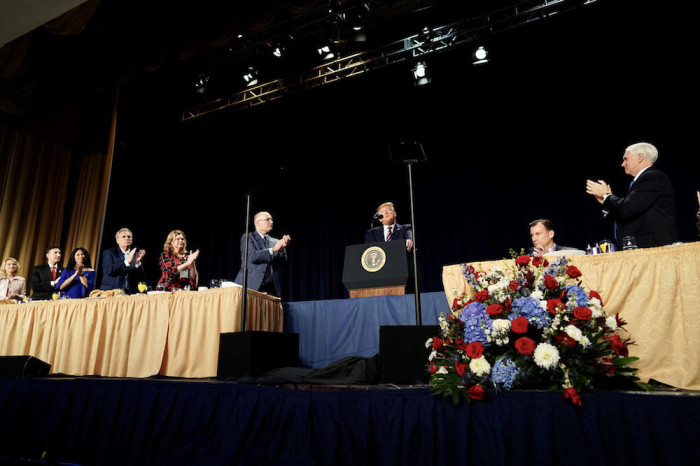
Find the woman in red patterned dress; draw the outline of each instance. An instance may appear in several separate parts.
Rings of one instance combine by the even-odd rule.
[[[161,271],[161,277],[158,283],[164,289],[170,291],[189,288],[196,289],[198,281],[198,277],[195,262],[199,254],[199,250],[187,254],[186,245],[186,239],[184,233],[180,230],[173,230],[168,235],[163,247],[163,251],[160,256],[159,262]]]

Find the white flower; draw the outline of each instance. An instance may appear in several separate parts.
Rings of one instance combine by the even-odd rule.
[[[441,365],[437,371],[438,374],[448,374],[448,371],[446,367]]]
[[[437,351],[433,350],[430,354],[429,357],[429,361],[432,361],[437,355]]]
[[[601,303],[597,298],[591,298],[588,304],[588,308],[591,309],[592,313],[592,318],[598,318],[602,316],[603,315],[603,311]]]
[[[608,316],[605,321],[606,326],[611,330],[613,331],[617,330],[617,323],[616,316]]]
[[[491,321],[492,327],[492,332],[497,335],[509,332],[511,327],[511,321],[508,319],[495,319]]]
[[[488,361],[482,356],[482,357],[476,359],[472,359],[469,365],[469,369],[478,377],[480,377],[489,373],[490,373],[491,367]]]
[[[543,300],[544,296],[543,292],[539,290],[535,290],[537,291],[533,291],[530,296],[535,299],[542,300]],[[544,304],[546,310],[546,301],[544,301]]]
[[[573,339],[578,342],[581,342],[583,335],[582,331],[577,327],[573,325],[568,325],[564,330],[567,335]]]
[[[556,366],[559,361],[560,357],[557,348],[552,345],[548,343],[539,343],[535,349],[533,355],[535,363],[540,367],[546,369],[550,369]]]
[[[432,346],[433,340],[433,339],[431,336],[425,343],[425,347],[428,348],[431,346]]]

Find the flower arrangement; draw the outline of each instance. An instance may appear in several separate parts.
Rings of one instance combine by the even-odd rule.
[[[563,255],[550,263],[546,258],[517,255],[512,250],[513,266],[496,267],[488,272],[475,270],[471,265],[463,265],[462,269],[467,281],[473,288],[473,294],[457,293],[450,314],[440,316],[440,335],[427,340],[426,347],[433,347],[429,357],[430,388],[433,394],[452,398],[457,404],[463,395],[469,400],[484,400],[487,388],[510,390],[518,387],[563,390],[564,398],[581,407],[582,403],[579,392],[601,386],[613,386],[618,383],[649,389],[648,385],[640,383],[629,364],[639,358],[629,357],[628,346],[634,343],[620,336],[618,331],[626,324],[616,315],[605,315],[602,297],[595,291],[586,292],[581,285],[581,272]]]

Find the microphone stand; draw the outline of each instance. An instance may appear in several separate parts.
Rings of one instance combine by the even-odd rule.
[[[257,190],[284,170],[284,167],[280,167],[272,176],[256,188],[252,189],[246,193],[246,206],[245,229],[245,241],[243,265],[243,277],[242,282],[243,293],[241,305],[241,331],[245,331],[247,318],[247,299],[248,267],[248,250],[250,230],[250,209],[252,193]]]
[[[412,164],[417,161],[413,160],[406,161],[407,167],[409,184],[410,206],[411,223],[413,232],[413,258],[414,276],[415,298],[415,305],[416,325],[421,327],[422,323],[421,307],[420,294],[420,285],[417,252],[417,242],[414,206],[413,186],[412,173]]]

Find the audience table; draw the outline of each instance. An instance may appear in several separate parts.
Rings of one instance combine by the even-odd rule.
[[[655,380],[681,389],[700,390],[700,288],[700,242],[594,255],[570,256],[571,261],[582,273],[582,284],[587,291],[593,289],[599,292],[603,300],[605,311],[609,314],[617,314],[628,323],[625,327],[634,344],[629,347],[630,355],[641,358],[632,365],[638,369],[637,374],[642,381]],[[442,277],[446,297],[451,306],[455,291],[470,293],[471,289],[462,273],[462,264],[444,266]],[[513,259],[470,263],[478,270],[490,270],[493,266],[513,265]]]
[[[147,377],[158,375],[174,377],[203,378],[216,376],[218,361],[219,333],[241,331],[241,313],[242,287],[235,286],[198,291],[180,291],[169,293],[102,298],[69,299],[0,305],[0,355],[30,355],[51,365],[50,373],[80,376]],[[280,299],[248,289],[246,330],[283,332],[283,313]]]

